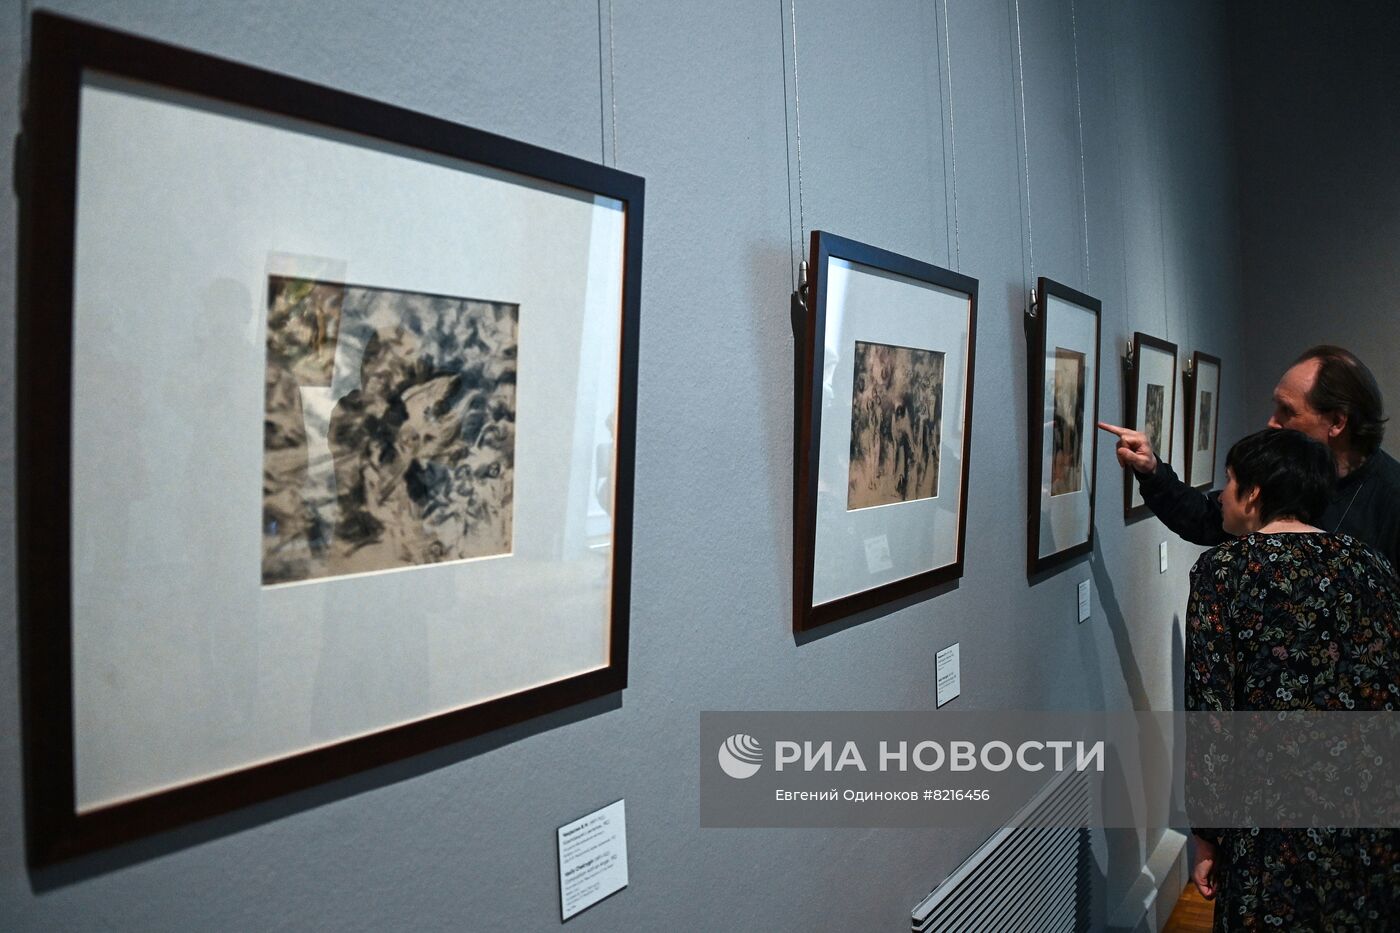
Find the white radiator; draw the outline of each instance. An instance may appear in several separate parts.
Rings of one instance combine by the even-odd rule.
[[[1083,772],[1068,771],[1059,773],[1007,825],[995,833],[912,910],[913,933],[1085,933],[1089,924],[1089,834],[1089,783]]]

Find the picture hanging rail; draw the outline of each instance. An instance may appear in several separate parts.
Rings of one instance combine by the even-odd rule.
[[[1136,331],[1129,346],[1128,373],[1124,403],[1124,425],[1145,435],[1155,455],[1164,462],[1173,463],[1177,354],[1177,344]],[[1124,468],[1124,521],[1131,521],[1153,514],[1142,497],[1132,468]]]
[[[807,630],[960,578],[963,572],[976,333],[977,280],[945,269],[819,230],[811,233],[811,278],[797,384],[798,440],[795,467],[794,628]]]
[[[30,862],[45,864],[383,764],[622,690],[626,686],[644,181],[639,177],[387,104],[55,15],[35,13],[24,139],[29,170],[23,193],[18,393],[20,585]]]
[[[1101,301],[1043,276],[1038,281],[1028,320],[1029,460],[1027,573],[1033,575],[1091,551],[1095,501]]]

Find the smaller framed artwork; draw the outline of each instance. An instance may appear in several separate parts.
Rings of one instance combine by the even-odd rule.
[[[798,385],[798,441],[795,466],[794,628],[801,632],[961,577],[963,569],[976,321],[977,279],[819,230],[811,237],[811,282]]]
[[[1101,301],[1050,279],[1040,277],[1028,324],[1030,441],[1027,570],[1032,576],[1091,550],[1095,500],[1098,403],[1099,348]]]
[[[1210,490],[1216,486],[1215,464],[1217,443],[1221,362],[1218,357],[1195,350],[1183,379],[1186,391],[1187,410],[1185,456],[1184,466],[1188,484],[1202,490]]]
[[[1173,462],[1175,394],[1177,366],[1177,345],[1136,331],[1129,349],[1127,391],[1125,397],[1125,425],[1144,434],[1156,455],[1165,462]],[[1150,515],[1151,511],[1143,499],[1130,469],[1124,469],[1125,492],[1124,520],[1133,520]]]

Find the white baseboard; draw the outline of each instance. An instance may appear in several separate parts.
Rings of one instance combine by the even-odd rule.
[[[1108,930],[1112,933],[1158,933],[1164,927],[1189,876],[1186,858],[1186,836],[1177,830],[1167,829],[1148,858],[1139,875],[1120,904],[1110,915]]]

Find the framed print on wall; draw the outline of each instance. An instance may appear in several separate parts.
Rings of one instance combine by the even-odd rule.
[[[1156,455],[1165,462],[1173,463],[1175,389],[1177,378],[1177,345],[1141,332],[1135,332],[1129,351],[1130,374],[1125,401],[1125,425],[1144,434]],[[1149,515],[1151,511],[1142,498],[1131,469],[1124,468],[1125,490],[1124,519],[1131,520]]]
[[[963,566],[978,284],[975,279],[904,256],[821,231],[811,233],[812,278],[798,386],[799,430],[795,470],[794,627],[806,630],[961,577]]]
[[[1195,350],[1183,379],[1186,389],[1187,411],[1185,457],[1184,467],[1188,485],[1203,490],[1210,490],[1216,486],[1216,450],[1218,431],[1218,415],[1220,408],[1220,375],[1221,361],[1217,357]]]
[[[626,682],[643,180],[629,174],[332,89],[59,17],[36,13],[25,138],[30,169],[22,202],[23,287],[19,339],[20,582],[30,860],[47,863],[384,763],[623,689]]]
[[[1100,321],[1101,303],[1097,299],[1041,276],[1028,322],[1030,443],[1028,523],[1028,573],[1033,575],[1091,550],[1095,502]]]

